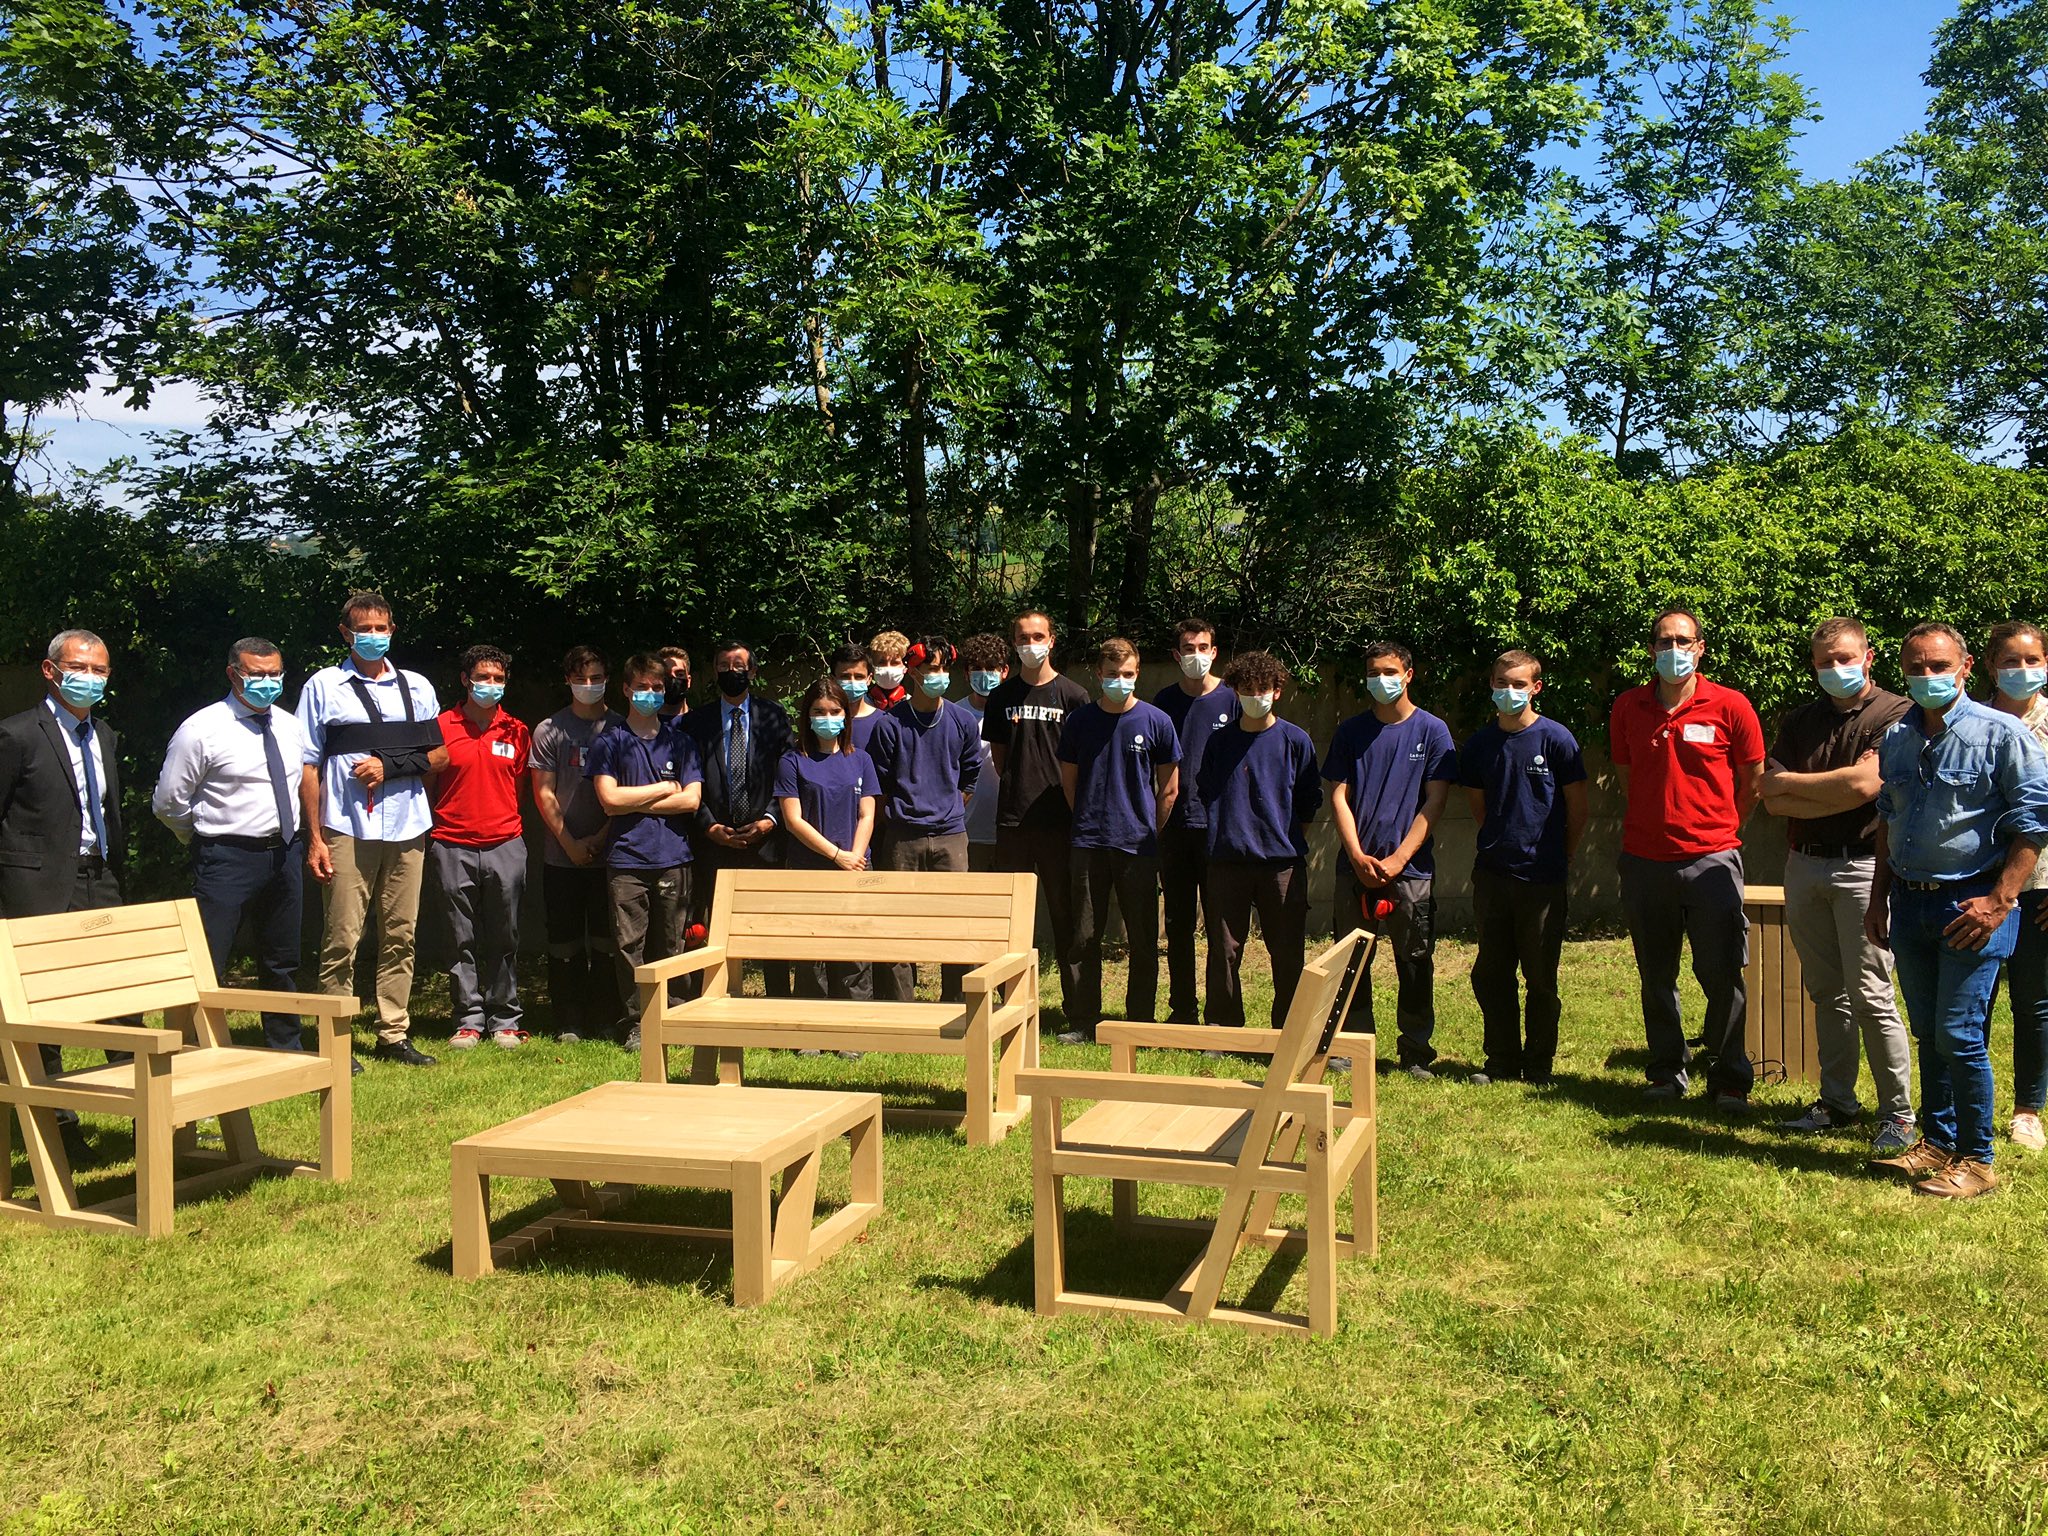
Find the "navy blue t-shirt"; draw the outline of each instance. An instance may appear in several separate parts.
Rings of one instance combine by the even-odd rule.
[[[879,796],[878,774],[867,752],[856,749],[851,752],[834,751],[821,758],[808,752],[785,752],[778,766],[773,792],[777,798],[797,798],[803,820],[837,847],[850,850],[856,835],[862,799]],[[786,866],[792,868],[833,868],[838,866],[791,835],[786,840]]]
[[[1195,791],[1205,804],[1208,858],[1225,863],[1279,863],[1307,857],[1307,844],[1302,828],[1318,814],[1323,796],[1313,743],[1305,731],[1288,721],[1280,720],[1259,731],[1246,731],[1238,725],[1211,734],[1196,775]]]
[[[1155,707],[1138,700],[1122,713],[1112,714],[1095,701],[1069,714],[1063,723],[1056,753],[1059,763],[1076,765],[1078,771],[1073,813],[1072,847],[1114,849],[1140,856],[1157,853],[1157,798],[1154,769],[1179,763],[1182,754],[1171,719]]]
[[[1169,716],[1179,741],[1184,765],[1182,791],[1170,815],[1169,828],[1205,829],[1207,822],[1205,807],[1189,781],[1200,765],[1211,733],[1234,724],[1241,714],[1235,691],[1221,686],[1201,696],[1191,696],[1177,684],[1170,684],[1153,697],[1153,705]]]
[[[942,701],[934,714],[920,714],[907,699],[888,710],[885,723],[874,732],[869,751],[879,778],[883,814],[892,825],[918,837],[965,834],[963,796],[974,791],[980,773],[981,743],[979,718],[962,706]]]
[[[886,711],[877,710],[865,716],[856,715],[850,719],[849,728],[856,751],[871,752],[874,734],[888,716]]]
[[[1324,780],[1347,784],[1360,842],[1366,855],[1380,858],[1392,853],[1408,833],[1423,803],[1430,781],[1456,782],[1457,773],[1456,749],[1447,727],[1440,718],[1418,708],[1407,719],[1392,725],[1384,724],[1369,710],[1340,724],[1321,769]],[[1405,869],[1408,876],[1433,875],[1434,834],[1426,836]]]
[[[1506,732],[1496,720],[1475,733],[1460,751],[1459,783],[1484,794],[1485,815],[1477,836],[1475,867],[1530,882],[1558,885],[1566,879],[1566,813],[1562,788],[1588,779],[1579,745],[1567,728],[1540,715],[1531,725],[1517,732]]]
[[[631,727],[604,731],[591,742],[586,759],[586,777],[611,776],[621,788],[644,787],[666,779],[685,786],[703,781],[697,745],[678,719],[663,721],[654,736],[644,741]],[[691,862],[692,853],[687,834],[694,817],[689,814],[658,816],[643,812],[632,812],[610,818],[613,831],[607,850],[607,867],[627,869],[667,869]]]

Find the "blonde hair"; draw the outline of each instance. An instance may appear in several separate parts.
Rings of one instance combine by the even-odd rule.
[[[898,631],[888,630],[875,635],[868,643],[869,656],[878,664],[900,664],[909,648],[910,642],[907,636]]]

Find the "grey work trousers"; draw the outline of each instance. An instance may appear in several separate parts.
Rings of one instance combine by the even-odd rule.
[[[1619,861],[1620,887],[1639,975],[1648,1057],[1646,1073],[1651,1082],[1687,1087],[1692,1054],[1687,1043],[1678,988],[1679,967],[1684,946],[1690,942],[1694,975],[1705,995],[1704,1054],[1709,1058],[1708,1079],[1714,1091],[1747,1097],[1755,1076],[1745,1046],[1747,935],[1741,851],[1734,849],[1665,862],[1623,853]]]
[[[1799,956],[1804,984],[1815,1009],[1816,1037],[1821,1069],[1820,1099],[1833,1113],[1846,1118],[1858,1114],[1859,1039],[1869,1063],[1880,1116],[1911,1121],[1911,1040],[1896,1005],[1888,952],[1870,943],[1863,929],[1874,873],[1874,857],[1821,858],[1795,851],[1788,853],[1784,881],[1786,930]]]
[[[1337,873],[1337,902],[1332,915],[1332,939],[1340,939],[1355,928],[1381,933],[1392,949],[1396,976],[1397,1055],[1400,1066],[1428,1066],[1438,1057],[1434,1045],[1434,961],[1436,905],[1433,893],[1433,875],[1405,875],[1382,887],[1368,889],[1360,883],[1346,861]],[[1371,972],[1362,971],[1353,1010],[1362,1010],[1363,1029],[1377,1033]],[[1393,910],[1383,918],[1367,914],[1364,899],[1391,901]]]
[[[527,851],[523,838],[514,836],[491,846],[475,847],[434,840],[428,844],[428,866],[433,889],[447,919],[453,954],[449,968],[452,1024],[455,1030],[472,1029],[484,1034],[521,1030],[522,1014],[517,979],[520,916],[527,876]]]

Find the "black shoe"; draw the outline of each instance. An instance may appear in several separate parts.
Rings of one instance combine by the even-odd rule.
[[[408,1039],[393,1043],[380,1041],[372,1052],[377,1059],[392,1061],[412,1066],[430,1066],[435,1064],[435,1059],[417,1050]]]
[[[81,1125],[75,1121],[65,1121],[60,1126],[60,1137],[67,1161],[75,1168],[91,1159],[91,1152]]]
[[[365,1070],[359,1057],[351,1054],[351,1076],[362,1076]]]

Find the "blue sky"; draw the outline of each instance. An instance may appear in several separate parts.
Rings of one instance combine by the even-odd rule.
[[[1815,179],[1845,177],[1858,161],[1881,151],[1921,125],[1928,94],[1921,81],[1935,28],[1954,10],[1953,0],[1791,0],[1778,8],[1798,26],[1785,66],[1805,80],[1823,118],[1809,127],[1797,150],[1800,168]],[[149,447],[142,434],[153,427],[196,428],[204,425],[207,402],[191,387],[173,383],[160,390],[147,413],[129,413],[108,397],[93,395],[69,410],[53,411],[40,422],[53,438],[44,453],[51,463],[95,468],[120,455],[143,455]]]

